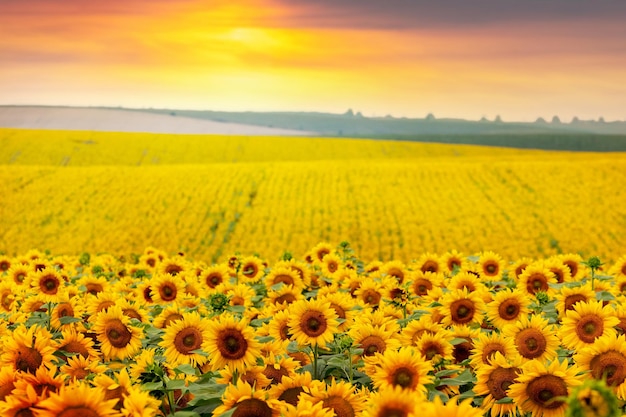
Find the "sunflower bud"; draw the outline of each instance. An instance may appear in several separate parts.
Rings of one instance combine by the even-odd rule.
[[[621,415],[618,403],[618,399],[611,389],[607,387],[606,383],[602,380],[588,379],[573,391],[567,399],[568,407],[566,413],[566,417],[620,417]]]

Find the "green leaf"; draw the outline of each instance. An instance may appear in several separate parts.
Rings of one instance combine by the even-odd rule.
[[[162,381],[157,381],[155,382],[150,382],[142,384],[142,389],[146,391],[154,391],[163,389],[163,385]]]
[[[513,403],[513,399],[509,397],[504,397],[494,402],[497,404],[508,404]]]
[[[182,390],[186,388],[186,385],[185,380],[180,379],[177,379],[173,380],[167,381],[166,385],[166,389],[169,390],[178,390],[176,389]]]
[[[189,364],[182,364],[177,367],[173,370],[177,373],[182,373],[188,375],[196,375],[196,368],[195,368]]]
[[[229,311],[235,313],[243,314],[245,311],[245,306],[239,305],[235,305],[237,306],[230,306],[226,309]]]
[[[76,317],[70,316],[63,316],[65,317],[61,317],[59,320],[62,325],[65,325],[73,323],[82,321],[81,319]]]

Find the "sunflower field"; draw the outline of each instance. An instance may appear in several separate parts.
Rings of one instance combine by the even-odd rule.
[[[622,154],[567,153],[419,143],[319,138],[237,137],[19,130],[0,129],[0,366],[0,417],[293,417],[433,417],[437,416],[490,417],[622,417],[626,412],[626,258],[623,237],[626,231],[626,160]]]

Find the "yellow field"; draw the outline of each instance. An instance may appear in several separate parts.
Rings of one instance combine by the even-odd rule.
[[[138,134],[0,129],[0,250],[12,255],[34,248],[69,254],[104,251],[119,254],[140,253],[149,244],[171,253],[182,251],[206,261],[221,260],[237,251],[243,254],[257,253],[273,261],[287,249],[300,257],[319,241],[339,242],[347,239],[362,259],[409,260],[425,252],[442,253],[454,248],[468,255],[490,249],[508,259],[549,256],[561,252],[579,252],[584,256],[597,255],[604,259],[616,259],[626,251],[626,155],[533,151],[450,145],[347,139]]]

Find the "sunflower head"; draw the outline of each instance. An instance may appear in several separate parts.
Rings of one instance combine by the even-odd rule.
[[[587,379],[583,384],[575,388],[570,395],[567,402],[568,408],[565,413],[566,417],[621,417],[622,413],[620,411],[618,399],[613,391],[601,380]]]

